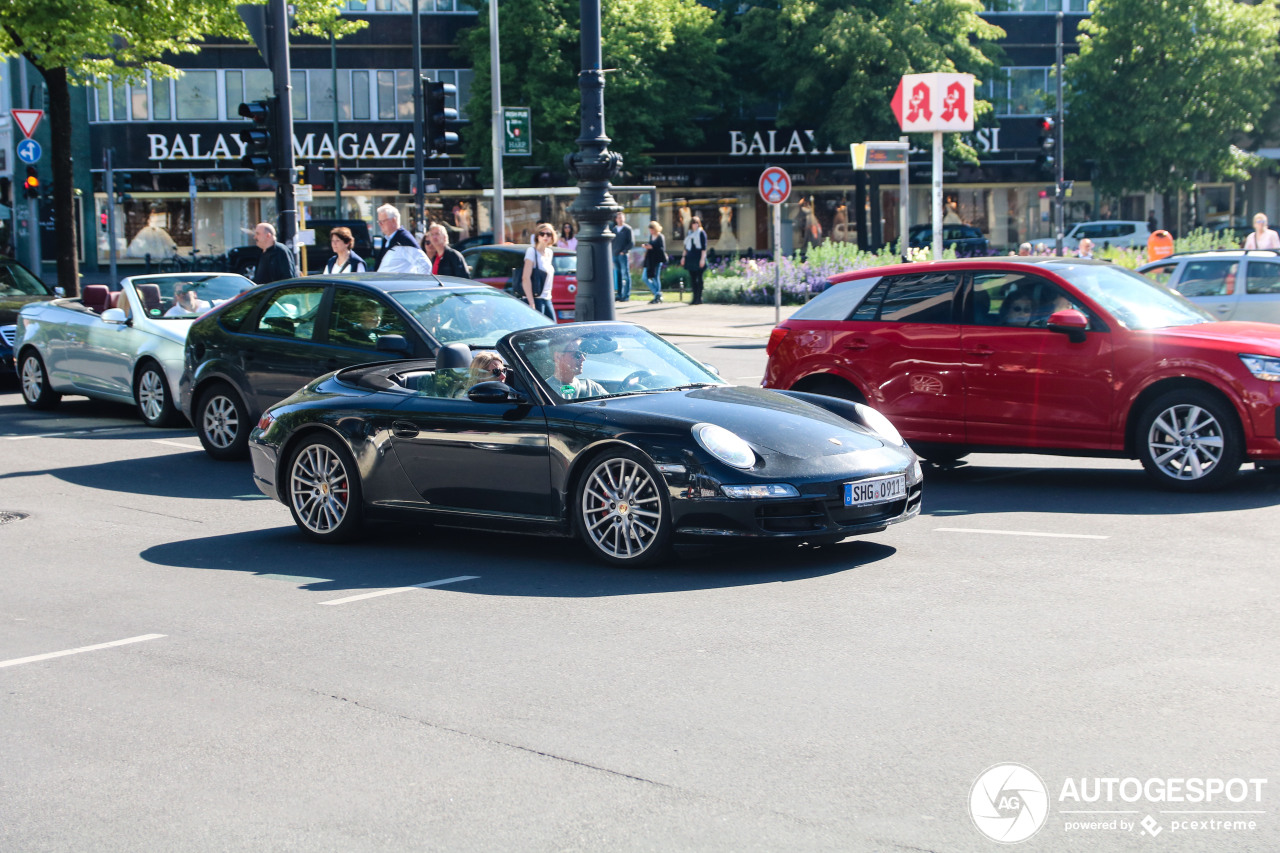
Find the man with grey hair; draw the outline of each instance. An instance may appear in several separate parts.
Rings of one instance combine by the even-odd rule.
[[[397,273],[430,274],[431,266],[422,250],[409,232],[400,226],[400,214],[398,209],[390,204],[384,204],[377,209],[378,226],[386,239],[384,250],[377,271],[381,273]]]
[[[263,251],[255,270],[254,279],[256,284],[261,285],[298,276],[298,272],[295,260],[292,253],[276,241],[276,229],[271,223],[261,222],[255,228],[254,237],[256,245]]]

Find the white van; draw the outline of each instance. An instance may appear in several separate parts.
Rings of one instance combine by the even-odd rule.
[[[1087,237],[1093,241],[1095,250],[1107,247],[1131,247],[1145,248],[1151,233],[1146,222],[1136,221],[1107,220],[1078,223],[1064,236],[1063,242],[1064,248],[1077,249],[1080,240]]]

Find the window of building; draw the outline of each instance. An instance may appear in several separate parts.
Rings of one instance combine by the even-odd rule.
[[[1048,106],[1048,85],[1050,68],[1044,67],[1036,68],[1006,68],[1009,82],[1008,115],[1030,115],[1044,112]]]
[[[989,0],[984,4],[987,12],[1026,13],[1048,13],[1065,12],[1088,13],[1088,0]]]
[[[120,80],[112,80],[109,84],[111,88],[111,102],[112,114],[111,119],[114,121],[124,121],[128,120],[127,105],[128,85]]]
[[[244,93],[244,72],[229,70],[224,72],[225,106],[225,114],[229,120],[239,116],[239,105],[245,102]]]
[[[217,76],[218,72],[210,70],[197,71],[189,70],[176,80],[177,103],[176,118],[180,120],[215,120],[219,119]]]
[[[153,79],[151,81],[151,96],[152,116],[153,120],[170,120],[172,113],[171,105],[172,89],[172,81],[168,79]]]
[[[313,69],[306,72],[308,82],[309,106],[308,110],[309,118],[314,121],[332,121],[334,114],[334,74],[332,70]],[[338,73],[343,76],[349,73],[343,70]]]
[[[349,100],[344,100],[343,104],[349,104],[349,117],[358,120],[367,120],[371,118],[370,105],[370,85],[371,73],[366,70],[352,70],[351,75],[351,91]],[[340,86],[342,81],[340,77]]]
[[[270,99],[274,95],[274,83],[271,71],[263,69],[251,69],[244,72],[244,102]]]
[[[386,120],[394,119],[396,115],[395,94],[395,73],[391,71],[377,71],[377,88],[378,118]]]

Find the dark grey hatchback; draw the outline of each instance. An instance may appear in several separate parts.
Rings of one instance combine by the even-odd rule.
[[[260,413],[321,375],[352,365],[403,358],[447,359],[450,367],[466,367],[473,351],[489,348],[510,331],[549,325],[550,320],[526,304],[492,288],[454,277],[372,274],[291,279],[251,290],[196,320],[188,334],[179,393],[183,411],[193,423],[206,453],[219,460],[246,457],[249,434]]]

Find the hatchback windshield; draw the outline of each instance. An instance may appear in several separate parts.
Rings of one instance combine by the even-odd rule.
[[[565,324],[523,333],[512,338],[511,343],[552,393],[561,400],[593,398],[694,387],[726,384],[704,366],[668,342],[642,328],[623,325],[595,329]]]
[[[15,296],[34,295],[45,296],[50,295],[50,290],[24,268],[16,264],[0,262],[0,296]]]
[[[1148,329],[1199,324],[1215,321],[1211,315],[1160,285],[1134,272],[1108,264],[1055,265],[1054,271],[1076,287],[1082,293],[1103,307],[1128,329]]]
[[[549,325],[554,321],[520,301],[496,290],[445,291],[432,289],[389,293],[391,297],[418,320],[436,340],[443,344],[462,343],[472,346],[492,346],[500,338],[513,331]]]

